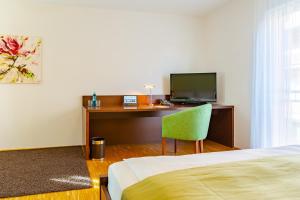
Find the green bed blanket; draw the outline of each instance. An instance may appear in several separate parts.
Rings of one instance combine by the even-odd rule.
[[[122,196],[122,200],[226,200],[293,200],[300,199],[300,155],[294,155],[275,157],[271,157],[255,160],[235,162],[230,163],[213,165],[205,167],[200,167],[169,172],[149,177],[140,182],[129,187],[124,190]]]

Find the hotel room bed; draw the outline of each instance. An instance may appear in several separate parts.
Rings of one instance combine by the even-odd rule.
[[[120,200],[125,189],[147,178],[158,174],[162,174],[167,172],[191,168],[209,166],[217,164],[228,163],[239,161],[255,160],[257,159],[269,157],[291,155],[296,154],[300,154],[300,146],[285,146],[287,147],[282,147],[266,149],[255,149],[241,150],[222,152],[208,153],[177,156],[163,156],[147,157],[126,159],[123,161],[112,164],[109,168],[108,175],[108,190],[112,200]]]

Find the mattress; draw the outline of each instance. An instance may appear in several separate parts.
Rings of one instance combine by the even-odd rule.
[[[203,166],[207,166],[215,164],[246,160],[257,159],[270,156],[275,156],[296,154],[300,154],[300,146],[284,146],[286,147],[281,147],[265,149],[252,149],[221,152],[197,154],[178,156],[162,156],[148,157],[132,158],[123,160],[123,161],[112,164],[109,168],[108,173],[109,182],[108,187],[112,200],[120,200],[123,190],[132,185],[150,176],[156,175],[162,173],[183,169]]]

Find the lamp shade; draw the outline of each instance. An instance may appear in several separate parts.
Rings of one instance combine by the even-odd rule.
[[[143,86],[147,89],[154,89],[155,87],[155,85],[153,84],[146,84]]]

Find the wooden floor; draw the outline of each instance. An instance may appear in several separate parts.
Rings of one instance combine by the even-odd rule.
[[[55,199],[64,200],[74,200],[78,199],[87,200],[99,200],[99,175],[107,175],[107,170],[109,165],[115,162],[120,161],[125,158],[137,157],[146,156],[154,156],[161,155],[161,144],[145,144],[143,145],[124,145],[106,146],[106,157],[104,161],[87,161],[87,163],[91,178],[93,182],[93,188],[81,190],[68,191],[64,192],[59,192],[43,194],[27,196],[12,198],[3,198],[6,200],[35,200],[39,199],[44,200],[57,200]],[[214,152],[221,151],[234,150],[233,149],[208,140],[204,142],[204,152]],[[178,142],[177,151],[177,155],[190,154],[194,152],[194,148],[192,143],[184,142]],[[174,155],[173,150],[173,146],[170,142],[168,145],[168,155]]]

